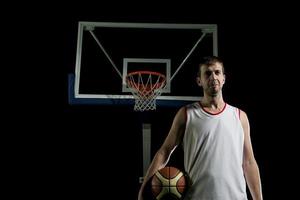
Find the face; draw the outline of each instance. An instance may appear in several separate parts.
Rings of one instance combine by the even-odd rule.
[[[221,64],[217,62],[212,65],[206,66],[208,65],[202,65],[201,68],[201,72],[200,77],[197,77],[197,82],[199,86],[203,87],[203,90],[205,94],[212,97],[216,96],[221,93],[223,85],[224,85],[225,81],[225,75],[223,72],[223,68]]]

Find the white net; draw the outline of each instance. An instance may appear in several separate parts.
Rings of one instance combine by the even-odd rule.
[[[136,71],[138,72],[133,72],[128,74],[126,78],[127,84],[135,99],[135,103],[134,108],[135,111],[140,111],[155,110],[156,108],[156,98],[161,94],[166,82],[166,79],[164,75],[157,72],[145,71]]]

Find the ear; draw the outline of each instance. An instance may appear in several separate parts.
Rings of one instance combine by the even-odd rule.
[[[201,81],[202,80],[198,77],[197,76],[196,81],[199,87],[200,86],[201,87],[202,86]]]
[[[225,73],[224,75],[223,84],[225,84],[226,77]]]

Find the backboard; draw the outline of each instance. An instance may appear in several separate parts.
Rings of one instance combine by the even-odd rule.
[[[177,106],[185,104],[192,101],[197,101],[201,98],[202,94],[201,90],[196,83],[196,76],[198,68],[198,61],[201,56],[218,55],[217,25],[213,24],[186,24],[164,23],[128,23],[106,22],[92,22],[80,21],[78,24],[78,34],[75,73],[69,76],[69,103],[73,104],[130,105],[134,105],[134,98],[126,84],[126,75],[131,72],[136,71],[154,71],[164,74],[166,78],[166,85],[161,95],[157,97],[156,104],[159,106]]]

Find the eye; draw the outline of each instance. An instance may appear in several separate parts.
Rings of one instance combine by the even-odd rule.
[[[216,70],[215,73],[216,75],[220,75],[221,73],[221,71],[220,70]]]
[[[209,76],[213,73],[210,71],[206,71],[205,74],[207,76]]]

